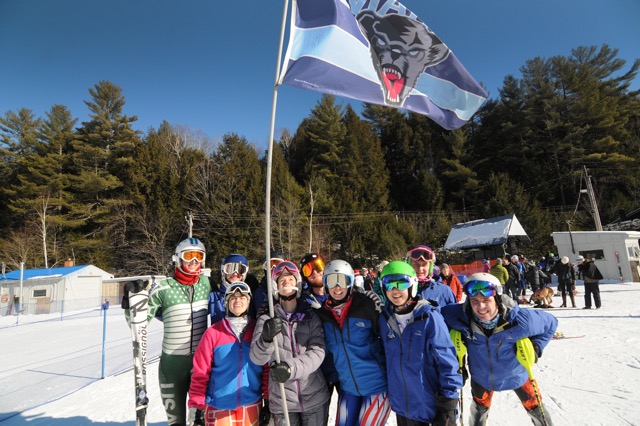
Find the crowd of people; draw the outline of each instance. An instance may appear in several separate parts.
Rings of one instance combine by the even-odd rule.
[[[532,291],[545,286],[551,273],[558,276],[573,304],[576,273],[584,276],[597,309],[600,305],[595,264],[583,259],[576,272],[563,257],[551,271],[516,257],[497,258],[495,264],[461,282],[448,263],[437,263],[433,249],[425,245],[412,246],[404,259],[382,262],[374,268],[355,269],[346,261],[338,259],[325,260],[319,253],[307,253],[298,264],[276,253],[262,265],[264,276],[261,282],[250,272],[247,257],[236,253],[225,256],[220,266],[220,281],[212,284],[203,272],[206,259],[205,245],[194,237],[179,243],[174,254],[175,274],[150,287],[148,322],[157,317],[165,323],[159,369],[161,395],[169,425],[248,426],[325,426],[328,422],[331,397],[337,392],[336,426],[382,426],[394,412],[398,426],[455,425],[460,415],[460,393],[466,381],[470,379],[472,401],[469,425],[486,425],[494,391],[514,390],[535,426],[553,424],[535,381],[527,374],[531,367],[518,354],[520,345],[528,344],[538,360],[557,329],[557,319],[544,310],[522,308],[518,303],[529,287]]]

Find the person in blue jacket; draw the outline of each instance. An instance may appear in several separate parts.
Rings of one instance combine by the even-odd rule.
[[[444,307],[441,311],[449,328],[460,332],[462,341],[467,349],[467,356],[473,401],[471,405],[469,425],[486,425],[492,398],[495,391],[514,390],[532,419],[534,426],[552,425],[549,413],[538,401],[542,401],[541,396],[537,395],[526,369],[518,360],[516,354],[516,342],[523,338],[530,338],[538,359],[541,355],[543,350],[554,335],[557,327],[557,319],[552,315],[542,311],[520,308],[516,302],[507,295],[502,294],[502,285],[494,275],[483,273],[477,273],[470,276],[463,287],[467,298],[463,304]]]
[[[330,365],[324,365],[326,375],[329,383],[338,383],[338,397],[336,417],[336,426],[384,426],[390,413],[390,408],[387,392],[387,377],[378,321],[379,311],[374,301],[365,293],[354,291],[354,271],[350,264],[343,260],[331,260],[324,269],[323,281],[328,297],[317,311],[323,323],[327,355],[326,359],[331,359]]]
[[[417,245],[410,249],[407,253],[405,261],[411,264],[417,275],[418,281],[418,292],[422,299],[437,303],[438,308],[449,304],[453,304],[457,303],[455,295],[449,286],[443,283],[439,277],[439,273],[434,275],[434,269],[438,267],[435,264],[436,259],[435,254],[430,247],[423,245]]]
[[[229,254],[222,260],[220,268],[221,270],[221,280],[218,288],[214,290],[210,293],[208,301],[211,324],[218,322],[226,316],[226,310],[224,304],[226,291],[229,285],[236,282],[245,282],[249,269],[248,260],[243,254]],[[250,313],[254,314],[256,310],[252,309]]]
[[[379,319],[380,329],[386,360],[390,405],[395,414],[398,426],[455,426],[459,395],[457,389],[462,388],[462,376],[458,373],[459,367],[454,347],[444,320],[437,309],[418,295],[418,282],[416,271],[405,261],[392,261],[382,269],[381,282],[386,292],[387,300],[384,310]]]

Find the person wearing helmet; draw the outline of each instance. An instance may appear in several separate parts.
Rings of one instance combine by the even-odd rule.
[[[418,292],[423,299],[435,302],[437,307],[441,307],[450,304],[454,304],[458,302],[452,289],[447,285],[442,283],[439,276],[434,276],[434,271],[436,258],[434,252],[430,247],[423,245],[416,245],[406,253],[406,262],[410,264],[416,272],[418,280]]]
[[[226,314],[224,304],[224,300],[227,288],[231,284],[237,282],[245,282],[249,271],[249,266],[247,258],[241,254],[234,253],[224,257],[220,266],[221,280],[219,285],[209,294],[209,308],[212,325],[224,318]],[[250,312],[254,314],[254,308]]]
[[[325,264],[323,257],[315,253],[308,253],[301,259],[300,268],[302,280],[306,287],[303,296],[310,305],[315,308],[319,308],[328,296],[322,281]]]
[[[336,426],[381,426],[385,424],[390,412],[390,408],[387,393],[387,378],[378,320],[379,311],[375,302],[365,293],[354,291],[355,278],[354,271],[349,263],[343,260],[331,260],[324,269],[323,281],[328,297],[317,312],[323,323],[328,363],[324,365],[327,380],[332,384],[339,384],[336,417]]]
[[[291,425],[303,424],[310,426],[318,426],[326,424],[328,406],[330,397],[325,379],[320,369],[325,356],[325,340],[321,321],[314,309],[301,297],[302,289],[301,277],[297,266],[292,261],[284,260],[273,267],[271,277],[274,301],[273,319],[267,313],[260,315],[257,321],[250,352],[251,359],[258,365],[269,364],[269,378],[268,382],[269,408],[276,426],[285,426],[285,406],[280,389],[280,383],[284,383],[287,408]],[[278,344],[280,362],[276,362],[274,351],[274,344]]]
[[[206,259],[205,245],[197,238],[188,238],[177,245],[173,259],[175,266],[173,277],[165,278],[151,288],[146,320],[150,321],[157,316],[163,318],[164,326],[162,348],[159,365],[159,380],[162,391],[161,395],[168,419],[168,425],[185,425],[187,420],[187,395],[190,383],[193,355],[207,327],[208,306],[207,301],[211,289],[208,277],[201,273]]]
[[[267,283],[267,274],[270,274],[275,266],[284,260],[284,254],[281,252],[272,252],[270,259],[263,262],[263,268],[264,274],[257,289],[254,294],[253,303],[257,312],[266,312],[268,308],[266,298],[268,294]]]
[[[559,307],[566,307],[567,297],[567,293],[569,294],[573,309],[576,307],[575,298],[573,291],[575,289],[576,279],[575,269],[567,256],[563,256],[559,262],[556,262],[551,272],[558,277],[558,291],[560,291],[562,295],[562,305]]]
[[[467,298],[465,303],[443,307],[441,311],[448,327],[459,332],[467,352],[466,361],[471,381],[472,398],[469,425],[486,425],[492,398],[495,391],[514,390],[535,425],[552,425],[549,413],[544,406],[539,406],[535,391],[526,369],[518,360],[516,354],[516,342],[520,339],[529,338],[533,344],[538,358],[542,356],[542,351],[553,337],[557,327],[557,319],[547,312],[530,309],[521,309],[513,299],[502,293],[503,286],[494,275],[483,273],[475,273],[468,278],[463,287]],[[461,365],[462,372],[466,377],[466,365]]]
[[[392,261],[384,267],[381,273],[381,283],[386,290],[387,301],[383,311],[379,318],[380,331],[386,359],[388,383],[391,408],[396,414],[396,418],[398,426],[439,425],[454,425],[456,420],[456,411],[459,395],[457,389],[462,388],[462,378],[458,372],[459,367],[452,341],[442,316],[439,311],[427,301],[421,298],[418,292],[418,277],[412,266],[403,261]]]
[[[241,281],[233,281],[227,286],[224,297],[225,317],[211,325],[204,334],[194,355],[188,406],[191,421],[197,418],[196,411],[203,411],[204,426],[242,424],[257,424],[261,407],[263,367],[252,362],[249,355],[256,321],[249,313],[251,294],[249,285]]]

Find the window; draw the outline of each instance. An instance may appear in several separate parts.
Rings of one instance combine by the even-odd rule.
[[[45,289],[39,290],[35,290],[34,288],[33,293],[33,298],[44,297],[48,296],[47,295],[47,290]]]
[[[588,250],[580,251],[579,254],[583,256],[587,259],[603,260],[605,259],[603,250],[599,250],[596,249],[592,250]]]

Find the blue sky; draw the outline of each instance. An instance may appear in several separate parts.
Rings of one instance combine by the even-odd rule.
[[[219,0],[0,0],[0,115],[26,106],[40,118],[55,104],[65,104],[80,121],[87,121],[89,112],[84,102],[90,100],[89,89],[102,80],[108,80],[120,86],[127,101],[123,113],[139,117],[133,128],[146,132],[151,127],[157,128],[163,120],[198,131],[215,140],[232,131],[244,136],[258,147],[265,147],[268,138],[278,41],[284,1],[266,0],[223,1]],[[608,44],[619,51],[619,56],[627,61],[626,71],[634,59],[640,58],[640,0],[541,0],[537,1],[459,0],[440,1],[404,0],[403,4],[419,16],[452,50],[473,76],[487,87],[491,97],[496,97],[506,74],[521,77],[519,69],[528,59],[568,54],[576,46]],[[278,89],[276,136],[284,127],[294,131],[320,98],[320,94],[284,86]],[[358,111],[361,103],[340,98],[342,103],[351,102]],[[640,90],[640,77],[631,88]]]

